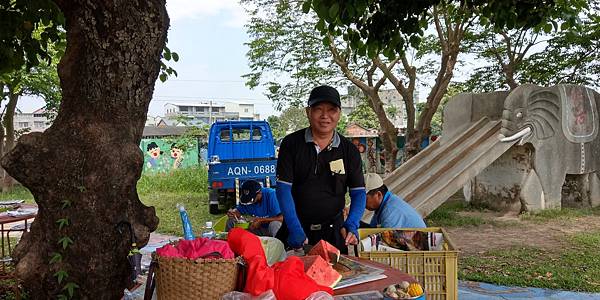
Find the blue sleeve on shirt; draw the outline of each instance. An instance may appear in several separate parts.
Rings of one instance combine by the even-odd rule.
[[[295,208],[295,204],[292,197],[291,188],[292,188],[291,184],[282,182],[278,182],[276,190],[276,196],[286,224],[288,228],[289,232],[288,241],[288,245],[293,248],[301,248],[306,238],[304,231],[297,216]]]
[[[358,239],[358,234],[359,222],[364,212],[366,204],[366,192],[364,188],[358,188],[356,189],[351,189],[350,192],[351,201],[349,214],[343,226],[349,231],[355,234]]]
[[[245,215],[249,215],[252,213],[248,210],[249,206],[243,205],[237,205],[236,209],[240,212],[240,214]]]
[[[268,216],[270,217],[274,217],[280,215],[281,213],[280,207],[277,198],[275,190],[274,190],[270,188],[266,188],[264,190],[263,188],[263,193],[264,201],[265,199],[268,203]]]

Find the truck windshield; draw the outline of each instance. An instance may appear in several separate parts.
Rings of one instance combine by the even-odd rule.
[[[249,141],[251,136],[250,135],[250,128],[232,128],[232,137],[233,141]],[[220,132],[220,140],[223,142],[227,142],[231,141],[230,136],[230,129],[222,129]],[[260,141],[262,138],[262,134],[260,128],[253,128],[252,133],[252,141]]]

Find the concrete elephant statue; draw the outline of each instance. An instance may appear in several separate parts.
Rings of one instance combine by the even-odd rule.
[[[521,196],[535,209],[556,208],[561,207],[561,190],[567,174],[578,174],[584,177],[588,194],[597,201],[600,196],[600,183],[598,171],[600,167],[600,138],[598,132],[600,128],[598,107],[600,107],[600,94],[588,88],[572,85],[559,85],[547,88],[531,85],[522,85],[511,92],[505,100],[502,117],[501,140],[505,142],[519,140],[519,144],[531,144],[534,149],[533,168],[527,176],[521,187]]]

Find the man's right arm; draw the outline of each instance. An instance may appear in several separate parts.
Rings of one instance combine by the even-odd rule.
[[[279,156],[277,162],[277,178],[278,176],[276,191],[276,195],[280,208],[289,231],[288,242],[289,246],[293,248],[301,248],[306,238],[306,236],[296,213],[294,201],[292,195],[292,186],[294,178],[294,165],[292,149],[288,144],[289,140],[285,138],[284,139],[279,150]]]

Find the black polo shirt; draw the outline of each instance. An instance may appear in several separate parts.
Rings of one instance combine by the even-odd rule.
[[[300,221],[303,225],[324,223],[332,219],[342,211],[345,205],[345,195],[349,188],[364,188],[364,180],[360,155],[355,145],[336,132],[330,144],[319,152],[314,142],[310,128],[305,128],[288,135],[283,140],[280,147],[277,165],[277,172],[278,180],[292,185],[292,194],[295,204],[296,212]]]

